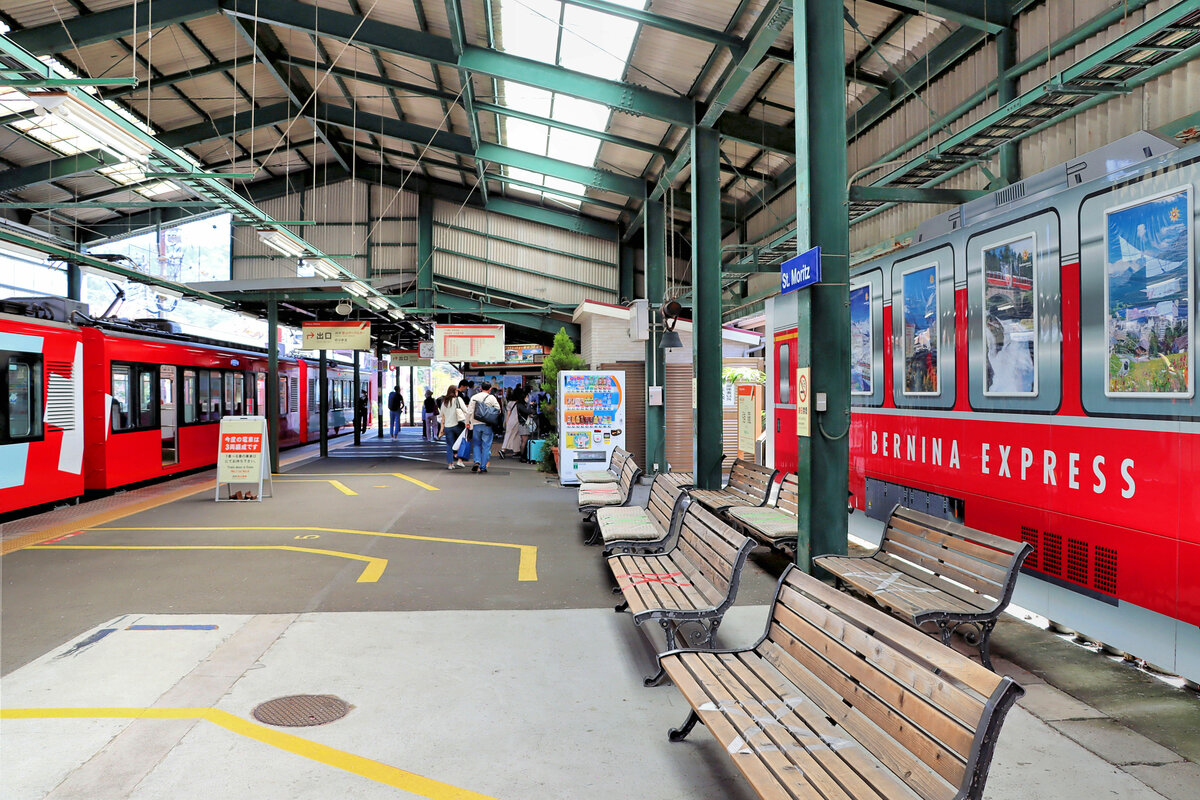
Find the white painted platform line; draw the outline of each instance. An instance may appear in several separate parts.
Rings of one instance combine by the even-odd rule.
[[[236,799],[467,797],[507,800],[605,800],[622,795],[749,800],[752,793],[712,738],[699,726],[685,743],[668,743],[665,731],[683,721],[688,707],[674,687],[643,688],[640,677],[651,667],[648,646],[628,617],[603,608],[586,610],[304,614],[293,617],[154,617],[153,624],[220,622],[219,631],[115,631],[68,658],[44,657],[3,679],[5,709],[136,706],[167,711],[202,702],[168,752],[143,765],[113,759],[135,738],[118,736],[129,720],[3,719],[3,798],[40,798],[69,775],[81,786],[91,764],[117,763],[127,772],[121,793],[91,797],[163,798],[196,795]],[[1003,729],[986,796],[990,798],[1081,800],[1118,796],[1126,800],[1159,800],[1159,795],[1059,734],[1018,707]],[[256,704],[282,695],[335,694],[354,706],[348,717],[325,726],[260,734],[242,729]],[[766,607],[734,608],[720,632],[724,645],[750,643],[761,634]],[[179,719],[134,722],[150,733]]]

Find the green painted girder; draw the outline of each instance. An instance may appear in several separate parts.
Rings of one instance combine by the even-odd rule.
[[[465,157],[475,157],[475,150],[470,137],[444,130],[435,129],[409,122],[332,104],[318,103],[315,112],[318,117],[345,128],[362,130],[412,143],[422,147],[428,145],[433,148]]]
[[[650,117],[678,125],[690,125],[695,118],[694,105],[690,100],[617,81],[609,80],[473,45],[466,45],[461,56],[456,56],[451,39],[324,8],[320,9],[318,18],[315,7],[291,0],[219,0],[222,10],[231,15],[268,24],[310,32],[319,29],[322,36],[440,65],[519,83],[594,101],[631,114]]]
[[[133,4],[103,11],[83,14],[77,17],[11,32],[7,34],[11,40],[35,55],[45,55],[65,52],[92,44],[104,42],[134,34],[136,21],[139,30],[144,30],[147,22],[146,11],[142,10],[135,18]],[[217,0],[173,0],[169,3],[155,4],[152,21],[156,27],[181,23],[218,13],[219,7]]]
[[[863,47],[847,67],[847,75],[848,79],[853,75],[859,75],[865,62],[881,47],[887,43],[904,28],[914,15],[907,12],[902,12],[877,36]]]
[[[0,209],[52,209],[69,208],[82,211],[92,209],[156,208],[212,208],[220,205],[219,201],[185,201],[181,200],[169,201],[144,201],[114,202],[40,202],[0,201]]]
[[[528,296],[491,287],[484,287],[471,282],[442,275],[434,276],[434,284],[442,286],[475,292],[486,291],[492,298],[525,305],[530,307],[530,312],[541,310],[553,312],[569,312],[577,307],[578,303],[533,303]],[[519,311],[522,309],[513,309]]]
[[[770,0],[758,14],[757,18],[746,39],[744,51],[730,63],[718,84],[706,109],[696,124],[701,127],[712,127],[725,111],[752,72],[756,69],[783,29],[791,22],[793,11],[792,0]]]
[[[754,119],[747,115],[725,111],[716,121],[713,126],[724,139],[736,141],[786,155],[795,155],[795,135],[794,128],[789,126],[781,126]]]
[[[612,241],[617,238],[618,230],[616,224],[566,212],[520,203],[510,199],[493,197],[488,202],[486,210],[568,230],[582,234]]]
[[[99,168],[119,163],[115,157],[101,150],[60,157],[46,162],[0,172],[0,192],[15,191],[27,186],[69,177],[94,171]]]
[[[591,9],[680,35],[728,48],[737,53],[745,50],[745,44],[741,38],[725,32],[711,29],[686,21],[616,4],[605,0],[564,0],[566,4]]]
[[[158,138],[164,144],[172,148],[190,147],[212,139],[229,137],[249,131],[253,122],[253,127],[265,127],[287,121],[296,116],[292,102],[281,102],[253,110],[242,111],[225,117],[208,120],[161,133]]]
[[[998,33],[1011,23],[1011,14],[1007,0],[871,0],[877,5],[896,10],[940,17],[990,34]]]
[[[467,114],[471,141],[474,149],[478,149],[481,139],[475,103],[474,83],[470,72],[461,66],[457,69],[462,90],[462,103]],[[451,40],[455,51],[460,57],[466,43],[465,27],[460,0],[445,0],[448,21],[451,33]],[[487,203],[487,185],[484,179],[484,165],[476,158],[474,164],[478,189]]]
[[[550,127],[594,138],[624,147],[650,153],[664,157],[669,157],[671,151],[667,148],[651,143],[615,134],[574,125],[559,120],[543,117],[500,105],[475,100],[476,111],[486,112],[546,125]]]
[[[165,86],[170,86],[190,80],[216,74],[227,72],[239,66],[246,66],[246,61],[227,60],[215,62],[203,67],[153,78],[152,87],[157,88]],[[138,87],[130,87],[100,92],[100,98],[107,100],[118,99],[132,95],[139,91]],[[145,90],[144,85],[141,90]]]
[[[960,204],[972,201],[990,193],[990,190],[950,189],[940,189],[915,186],[870,186],[852,185],[849,191],[849,201],[872,201],[945,204]]]
[[[991,127],[1046,97],[1056,95],[1056,87],[1067,84],[1149,37],[1172,25],[1200,8],[1200,0],[1191,0],[1164,10],[1153,18],[1131,29],[1121,36],[1109,42],[1068,68],[1053,76],[1051,80],[1037,86],[940,142],[879,179],[876,183],[892,182],[941,157]],[[1031,132],[1025,132],[1021,137],[1006,137],[1005,141],[988,148],[987,153],[1009,142],[1027,136]],[[1173,60],[1186,61],[1188,53],[1174,55]],[[1114,86],[1107,94],[1118,94],[1123,87]],[[1062,114],[1057,114],[1046,118],[1049,123],[1055,121]],[[1063,114],[1074,109],[1065,106]]]
[[[278,64],[292,66],[312,70],[320,74],[328,73],[333,77],[352,80],[452,103],[458,102],[459,98],[457,94],[428,85],[396,80],[378,75],[354,71],[340,66],[332,65],[326,62],[284,54],[277,59]]]
[[[487,142],[482,142],[474,156],[482,160],[515,168],[524,169],[582,184],[588,187],[636,198],[644,197],[648,186],[641,179],[580,165]]]
[[[571,322],[564,322],[551,319],[547,316],[519,309],[512,309],[479,300],[464,298],[442,292],[436,294],[435,302],[441,309],[462,313],[469,313],[491,318],[530,329],[555,334],[561,327],[577,342],[581,335],[579,326]]]

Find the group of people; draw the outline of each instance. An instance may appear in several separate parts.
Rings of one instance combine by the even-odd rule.
[[[503,437],[499,451],[500,457],[516,456],[524,463],[526,444],[536,427],[535,412],[527,401],[527,393],[523,387],[516,387],[505,393],[488,381],[482,381],[476,392],[473,382],[464,379],[456,386],[451,385],[441,399],[438,412],[439,432],[446,442],[447,470],[462,469],[473,454],[472,472],[487,473],[495,434],[502,433]]]

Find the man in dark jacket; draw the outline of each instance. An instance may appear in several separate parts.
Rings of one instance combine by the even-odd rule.
[[[388,397],[388,407],[390,415],[390,424],[391,438],[397,438],[398,431],[402,424],[402,415],[406,408],[406,405],[403,397],[397,389],[393,388]]]

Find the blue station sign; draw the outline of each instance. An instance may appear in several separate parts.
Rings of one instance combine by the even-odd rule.
[[[821,282],[821,266],[820,247],[817,246],[782,263],[781,268],[781,293],[787,293]]]

